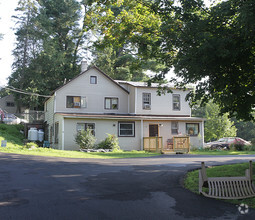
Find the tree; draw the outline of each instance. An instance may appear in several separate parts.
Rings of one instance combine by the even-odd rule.
[[[237,129],[237,136],[242,138],[248,141],[250,141],[254,140],[255,136],[255,123],[252,121],[248,121],[238,120],[234,118],[232,118],[232,120],[234,123],[234,124]]]
[[[205,107],[201,107],[198,105],[193,107],[192,110],[192,114],[193,116],[206,118],[204,130],[205,135],[204,136],[205,142],[212,141],[216,140],[223,137],[229,137],[236,136],[236,132],[237,130],[233,122],[228,118],[228,114],[227,113],[221,116],[219,116],[220,112],[220,107],[215,104],[211,101],[204,106]]]
[[[134,27],[147,33],[151,41],[155,40],[158,36],[154,33],[161,22],[141,4],[134,1],[127,1],[127,4],[121,4],[121,1],[103,1],[99,0],[97,1],[92,1],[94,4],[89,14],[91,19],[91,23],[95,23],[97,25],[92,25],[92,29],[97,33],[98,39],[95,43],[94,55],[95,57],[94,63],[103,70],[107,72],[112,78],[122,80],[142,81],[148,78],[145,73],[147,70],[151,70],[155,72],[159,72],[166,68],[162,63],[155,59],[151,59],[144,56],[139,56],[139,50],[142,51],[142,45],[146,44],[142,37],[139,37],[139,33],[134,31]]]
[[[177,75],[181,79],[177,86],[183,86],[190,83],[196,83],[196,93],[190,93],[187,98],[194,104],[201,99],[203,104],[211,100],[218,105],[222,114],[229,112],[229,117],[235,116],[239,119],[249,120],[254,118],[251,113],[255,104],[255,89],[254,85],[255,81],[254,67],[255,59],[255,22],[255,2],[252,0],[241,1],[237,0],[231,0],[223,1],[208,8],[204,4],[204,0],[180,0],[178,4],[174,4],[174,1],[162,0],[149,1],[145,0],[136,1],[128,0],[119,1],[115,0],[107,1],[96,1],[100,4],[116,5],[123,10],[116,18],[111,10],[106,11],[101,20],[101,24],[104,35],[104,42],[110,44],[113,42],[121,46],[128,42],[132,45],[136,45],[137,51],[137,56],[144,58],[153,58],[162,63],[166,66],[161,75],[162,77],[173,66]]]
[[[75,0],[68,0],[64,1],[60,0],[41,0],[37,1],[31,0],[21,0],[17,9],[21,14],[16,18],[20,24],[16,30],[17,42],[17,46],[14,51],[15,61],[13,65],[14,71],[9,79],[8,85],[29,92],[38,93],[44,95],[49,95],[54,90],[65,82],[71,79],[79,73],[80,69],[78,63],[80,60],[79,50],[85,38],[86,26],[86,5],[84,2],[80,3]],[[25,96],[20,94],[15,96],[17,100],[28,107],[35,107],[42,109],[43,98],[36,96]],[[81,5],[83,4],[84,14],[81,27],[79,23],[81,16]]]
[[[254,119],[252,113],[255,102],[255,91],[254,87],[255,79],[254,69],[255,59],[255,45],[255,24],[253,21],[255,18],[255,3],[251,0],[243,1],[229,0],[220,3],[208,9],[203,6],[201,1],[182,1],[182,8],[179,17],[182,22],[181,30],[178,35],[178,39],[176,43],[178,50],[174,63],[176,74],[183,79],[182,83],[193,83],[198,82],[196,89],[196,93],[190,95],[193,102],[202,99],[202,103],[207,102],[211,99],[220,106],[220,112],[223,113],[229,112],[229,117],[235,116],[239,119],[241,118],[247,120]]]

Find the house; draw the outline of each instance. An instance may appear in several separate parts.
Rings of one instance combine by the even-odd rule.
[[[190,144],[196,146],[202,146],[204,134],[203,119],[191,117],[191,108],[184,98],[188,92],[172,88],[173,93],[168,93],[157,96],[157,84],[153,84],[149,87],[143,82],[133,82],[113,80],[105,73],[95,66],[89,69],[84,71],[69,82],[57,89],[52,96],[45,101],[45,121],[48,128],[46,132],[46,136],[54,148],[65,150],[78,150],[79,146],[75,143],[74,139],[77,132],[82,129],[90,128],[95,136],[98,143],[106,138],[107,134],[115,134],[118,138],[121,149],[126,150],[139,150],[143,149],[143,141],[144,137],[162,137],[163,146],[167,145],[167,141],[174,136],[181,134],[190,136]]]
[[[15,97],[11,94],[0,98],[0,107],[3,111],[14,114],[15,113],[17,113],[17,106],[15,102],[14,98]]]

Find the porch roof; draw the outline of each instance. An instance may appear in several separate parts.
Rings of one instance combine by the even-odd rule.
[[[206,120],[204,118],[185,116],[187,115],[152,115],[124,114],[105,114],[85,113],[55,113],[64,117],[65,118],[84,118],[103,119],[118,119],[137,120],[158,120],[165,121],[163,120],[176,121],[202,121]]]

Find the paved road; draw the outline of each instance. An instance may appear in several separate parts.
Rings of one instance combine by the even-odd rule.
[[[135,220],[139,219],[154,220],[175,219],[255,219],[255,210],[250,209],[247,215],[241,215],[235,205],[193,194],[181,186],[182,178],[188,170],[198,168],[201,161],[206,161],[206,165],[215,165],[248,161],[255,158],[255,156],[205,156],[183,155],[163,155],[158,157],[148,158],[100,160],[96,159],[72,159],[31,156],[0,153],[0,220],[17,219],[33,220],[48,219],[74,220],[79,219],[91,220],[98,219],[130,219]]]

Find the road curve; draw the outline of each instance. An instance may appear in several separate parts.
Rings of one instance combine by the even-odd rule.
[[[191,155],[165,155],[147,158],[105,159],[77,159],[21,155],[0,153],[0,219],[62,219],[83,219],[87,220],[102,219],[162,219],[252,219],[255,215],[255,210],[249,208],[247,215],[239,213],[237,206],[218,200],[211,199],[196,195],[183,188],[181,183],[184,175],[189,170],[199,168],[201,161],[205,161],[207,165],[217,165],[244,162],[255,159],[255,155],[241,156],[213,156]]]

